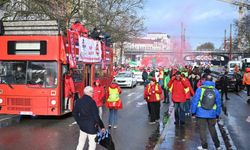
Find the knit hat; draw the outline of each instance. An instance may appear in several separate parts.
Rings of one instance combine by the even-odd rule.
[[[151,81],[156,82],[156,78],[154,76],[153,78],[152,76]]]

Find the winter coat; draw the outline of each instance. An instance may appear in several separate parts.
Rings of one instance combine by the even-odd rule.
[[[71,26],[71,30],[78,32],[80,35],[83,34],[87,34],[88,32],[88,30],[80,23],[75,23]]]
[[[195,94],[192,99],[191,109],[191,113],[196,115],[197,117],[202,118],[214,118],[219,117],[219,116],[221,112],[221,98],[220,94],[218,90],[214,88],[215,90],[215,98],[216,109],[207,110],[202,108],[203,107],[198,107],[198,103],[199,103],[201,96],[201,94],[202,90],[200,86],[196,91]],[[203,82],[202,86],[211,86],[215,87],[215,83],[211,81],[206,81],[204,82]]]
[[[165,75],[163,79],[163,88],[167,90],[168,90],[168,88],[167,84],[169,83],[170,79],[170,75]]]
[[[144,70],[142,74],[142,78],[145,82],[146,79],[147,81],[148,75],[147,71]]]
[[[75,87],[74,84],[72,77],[73,76],[66,75],[65,78],[65,90],[64,94],[65,92],[65,97],[69,97],[73,95],[72,94],[76,93]]]
[[[144,99],[148,102],[158,102],[162,100],[162,89],[160,85],[159,84],[155,84],[153,85],[149,84],[145,87],[144,92]],[[158,94],[158,99],[157,97]]]
[[[83,97],[76,101],[76,103],[72,113],[76,121],[80,128],[80,130],[88,134],[96,134],[98,130],[98,125],[100,128],[104,128],[103,122],[101,120],[99,114],[98,109],[94,101],[90,96],[86,95],[83,96]]]
[[[115,83],[112,83],[108,88],[106,95],[106,105],[109,109],[109,106],[107,105],[110,94],[109,93],[109,88],[114,89],[118,89],[119,94],[123,93],[122,92],[121,88]],[[122,101],[119,95],[119,100],[117,101]],[[116,102],[115,101],[115,103],[116,103]]]
[[[246,71],[243,76],[243,85],[250,85],[250,68],[246,68]]]
[[[103,106],[103,102],[104,94],[105,94],[104,91],[104,87],[99,85],[100,86],[94,86],[93,89],[93,98],[96,103],[97,107],[99,107]]]
[[[176,80],[174,75],[169,82],[168,85],[168,86],[171,90],[172,94],[172,98],[173,102],[186,102],[186,99],[185,88],[189,87],[188,86],[187,82],[185,82],[185,79],[181,78],[180,80]]]

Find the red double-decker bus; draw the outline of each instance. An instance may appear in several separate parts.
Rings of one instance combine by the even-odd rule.
[[[72,111],[74,102],[73,95],[70,97],[68,102],[66,103],[67,99],[65,96],[66,91],[65,84],[65,75],[70,69],[74,70],[72,75],[76,91],[79,96],[82,96],[84,87],[88,85],[93,85],[94,80],[98,78],[104,86],[108,86],[112,81],[112,48],[107,47],[107,48],[101,50],[102,54],[98,61],[79,61],[79,50],[73,52],[72,48],[69,44],[68,38],[63,36],[56,21],[13,21],[9,22],[4,22],[4,27],[5,31],[4,35],[0,36],[0,97],[0,114],[42,115],[62,115]],[[75,61],[75,67],[71,66],[72,61]],[[74,49],[79,49],[73,44],[70,45],[74,45]],[[69,105],[66,109],[65,105]],[[80,55],[83,57],[84,53]]]

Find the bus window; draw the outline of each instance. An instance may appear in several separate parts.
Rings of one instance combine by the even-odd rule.
[[[25,61],[0,61],[0,83],[17,84],[25,84],[26,82],[26,67],[27,62]]]
[[[81,64],[77,64],[77,68],[75,69],[73,69],[73,81],[76,82],[82,82],[83,78],[83,65]]]
[[[57,73],[58,75],[57,67],[57,63],[55,62],[28,62],[27,80],[27,84],[38,85],[39,87],[50,88],[55,88],[57,85]]]
[[[95,64],[95,70],[94,68],[95,72],[95,77],[93,78],[97,79],[103,76],[102,67],[102,65],[100,64]]]

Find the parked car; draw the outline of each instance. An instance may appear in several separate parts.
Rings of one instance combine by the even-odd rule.
[[[135,71],[134,74],[136,78],[137,83],[138,83],[142,84],[143,82],[142,76],[142,72],[140,71]]]
[[[228,79],[229,77],[228,89],[231,90],[238,92],[244,88],[244,86],[242,84],[242,76],[239,74],[235,74],[232,72],[231,72],[227,74]],[[216,87],[217,89],[221,89],[220,80],[220,79],[223,75],[224,74],[219,74],[221,75],[218,75],[217,79],[215,83],[216,83]]]
[[[116,83],[121,87],[129,87],[133,88],[132,87],[136,86],[137,82],[136,80],[138,79],[136,78],[133,72],[129,71],[122,71],[124,72],[120,72],[115,76],[114,81]]]

